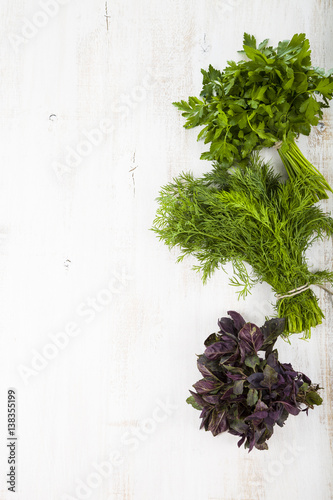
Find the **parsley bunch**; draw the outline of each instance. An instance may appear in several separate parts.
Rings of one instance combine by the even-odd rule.
[[[192,97],[185,101],[174,103],[186,119],[185,128],[204,126],[197,138],[211,145],[209,151],[202,154],[201,159],[216,160],[225,166],[235,163],[246,164],[248,155],[254,150],[277,145],[281,158],[292,181],[301,180],[313,194],[313,200],[327,198],[327,190],[332,191],[322,174],[304,157],[294,141],[299,134],[309,135],[311,130],[323,116],[323,109],[328,107],[329,101],[333,96],[333,69],[327,73],[322,69],[311,66],[310,45],[304,34],[295,34],[291,40],[279,42],[276,48],[267,45],[269,40],[264,40],[257,48],[256,38],[245,33],[242,53],[247,56],[248,60],[239,62],[229,61],[227,67],[222,72],[210,66],[208,71],[202,70],[203,78],[203,86],[200,98]]]
[[[232,171],[218,167],[206,176],[196,179],[190,174],[182,174],[163,187],[157,200],[159,204],[153,228],[159,238],[170,247],[178,246],[181,250],[180,261],[187,255],[194,255],[199,263],[195,269],[202,271],[204,281],[216,270],[229,262],[233,263],[234,273],[231,284],[243,287],[240,293],[245,296],[253,284],[264,281],[270,284],[275,292],[281,295],[305,284],[322,284],[327,281],[333,283],[333,273],[325,270],[312,272],[308,269],[305,252],[314,241],[333,234],[333,219],[313,204],[313,194],[297,179],[293,182],[281,183],[278,175],[256,154],[248,158],[246,166],[236,167]],[[318,304],[317,298],[310,288],[297,295],[279,299],[276,306],[279,317],[286,318],[284,335],[303,332],[305,338],[310,338],[311,328],[321,323],[324,316]],[[253,270],[249,273],[243,263],[248,263]]]

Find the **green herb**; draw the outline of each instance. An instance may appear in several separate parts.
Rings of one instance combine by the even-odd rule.
[[[295,143],[298,134],[309,135],[312,126],[316,126],[323,115],[323,109],[328,107],[328,103],[333,95],[333,69],[326,73],[323,69],[311,67],[310,45],[304,34],[295,34],[291,40],[279,42],[277,48],[267,47],[268,40],[263,41],[257,48],[256,38],[244,33],[243,53],[250,60],[237,62],[229,61],[223,73],[209,65],[209,71],[202,70],[203,78],[203,87],[199,98],[190,96],[187,102],[183,100],[175,104],[186,119],[185,128],[204,126],[197,139],[203,139],[205,143],[210,143],[210,150],[202,154],[201,159],[215,160],[227,166],[235,162],[247,165],[246,158],[253,150],[271,146],[283,142],[279,153],[291,180],[300,179],[313,194],[314,201],[328,197],[326,190],[332,191],[322,174],[304,157]]]
[[[202,178],[196,179],[190,174],[182,174],[163,188],[158,199],[159,207],[152,227],[161,240],[170,247],[180,246],[181,252],[178,261],[190,254],[195,256],[200,263],[194,268],[202,272],[204,282],[216,270],[224,267],[227,262],[232,262],[234,272],[233,285],[242,286],[241,295],[245,296],[254,283],[265,281],[280,295],[307,284],[322,284],[328,281],[333,283],[333,273],[326,271],[309,272],[305,252],[314,241],[333,234],[333,220],[318,207],[313,205],[313,194],[304,188],[303,183],[297,179],[293,182],[281,183],[278,175],[256,155],[248,159],[247,167],[237,167],[231,172],[215,164],[215,170]],[[308,289],[298,295],[279,299],[276,306],[279,317],[286,318],[285,335],[303,332],[306,339],[311,336],[311,328],[321,323],[324,316],[313,291]],[[251,266],[253,272],[248,272],[244,262]]]

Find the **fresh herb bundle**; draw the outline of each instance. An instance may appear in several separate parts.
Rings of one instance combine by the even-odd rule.
[[[276,293],[283,296],[291,290],[308,285],[333,282],[333,273],[326,270],[312,272],[308,269],[305,252],[314,241],[333,235],[333,219],[313,204],[312,194],[305,189],[301,181],[281,183],[279,176],[256,155],[249,158],[246,167],[237,167],[231,172],[218,166],[208,175],[198,179],[189,174],[182,174],[162,189],[158,201],[159,205],[153,227],[158,237],[171,248],[177,246],[181,248],[180,262],[186,255],[193,254],[199,262],[195,269],[202,271],[204,282],[216,270],[231,261],[235,272],[231,284],[243,287],[239,294],[245,296],[253,284],[264,281],[270,284]],[[311,338],[311,328],[321,323],[324,316],[318,304],[317,298],[310,288],[296,295],[279,298],[276,305],[279,318],[286,318],[284,335],[304,332],[304,338]],[[250,275],[243,263],[248,263],[252,269]]]
[[[246,323],[241,315],[233,311],[228,311],[230,318],[223,318],[218,321],[220,333],[210,335],[205,342],[206,349],[203,355],[198,357],[197,366],[204,378],[193,385],[196,392],[190,391],[192,395],[186,401],[195,408],[201,410],[201,428],[212,432],[214,436],[226,431],[241,438],[238,443],[239,448],[244,442],[244,447],[251,451],[254,447],[260,450],[268,449],[266,441],[272,436],[275,424],[282,427],[289,415],[296,415],[322,403],[322,398],[318,395],[319,385],[313,385],[307,376],[294,370],[291,364],[281,364],[278,360],[278,353],[273,347],[276,339],[284,329],[284,319],[275,319],[268,321],[260,328],[251,323]],[[258,351],[265,351],[265,359],[258,356]]]
[[[268,40],[264,40],[257,48],[256,38],[245,33],[244,37],[243,52],[250,60],[237,62],[229,61],[223,73],[209,65],[209,71],[202,70],[203,78],[203,88],[199,98],[189,97],[188,102],[184,101],[174,103],[186,119],[185,128],[204,126],[197,139],[203,139],[205,143],[210,143],[210,151],[202,154],[201,159],[216,160],[223,164],[230,165],[236,162],[246,164],[248,155],[254,150],[276,145],[291,181],[302,180],[313,194],[314,202],[327,197],[326,190],[332,191],[322,174],[304,157],[294,141],[299,134],[309,135],[312,126],[317,125],[333,96],[333,69],[326,73],[323,69],[311,67],[310,45],[304,34],[295,34],[291,40],[280,42],[276,48],[267,46]]]

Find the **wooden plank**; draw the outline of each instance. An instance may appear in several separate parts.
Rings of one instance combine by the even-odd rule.
[[[201,81],[200,68],[212,64],[222,68],[228,60],[237,58],[244,30],[261,39],[269,37],[273,43],[304,31],[310,39],[315,65],[332,68],[332,2],[328,0],[270,0],[170,0],[166,2],[123,0],[49,0],[2,0],[0,8],[0,64],[2,91],[0,95],[1,176],[0,189],[0,252],[1,404],[4,409],[7,387],[18,389],[18,491],[15,497],[20,500],[57,500],[89,498],[96,500],[258,500],[332,498],[332,337],[329,330],[333,318],[331,299],[321,291],[319,295],[327,320],[316,329],[310,342],[293,339],[291,346],[279,341],[281,359],[288,361],[325,387],[323,407],[294,419],[290,417],[284,429],[277,429],[267,452],[238,450],[234,436],[226,435],[215,438],[199,429],[198,415],[184,403],[189,389],[199,376],[194,362],[206,336],[216,328],[216,320],[229,309],[239,309],[247,319],[259,323],[274,310],[269,302],[275,300],[268,286],[257,286],[248,302],[239,302],[224,273],[215,275],[204,288],[190,260],[175,266],[176,252],[169,252],[148,230],[155,214],[157,189],[184,169],[200,175],[208,167],[198,159],[205,146],[196,142],[196,131],[184,131],[182,118],[170,103],[198,93]],[[305,154],[316,164],[332,184],[332,110],[327,110],[323,121],[301,145]],[[314,266],[332,268],[332,243],[328,240],[308,255]],[[6,415],[0,411],[0,470],[7,473]],[[3,473],[0,480],[0,500],[12,499]],[[331,211],[332,198],[324,204]]]

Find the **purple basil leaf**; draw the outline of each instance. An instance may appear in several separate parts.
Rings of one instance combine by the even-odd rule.
[[[235,374],[228,372],[226,372],[226,376],[230,379],[236,381],[236,380],[240,380],[244,378],[244,375],[239,374],[235,373]]]
[[[302,373],[302,377],[303,381],[309,385],[311,385],[311,381],[310,378],[303,374]]]
[[[228,348],[229,352],[234,352],[237,348],[238,344],[238,340],[237,337],[231,334],[226,333],[222,333],[224,334],[221,334],[221,339],[225,344],[227,350]]]
[[[221,396],[221,400],[227,400],[232,393],[233,395],[233,387],[232,387],[228,389],[227,389],[223,395]]]
[[[261,400],[258,400],[257,404],[256,405],[255,409],[256,413],[258,411],[263,411],[268,410],[268,406]]]
[[[287,411],[289,413],[293,415],[298,415],[300,411],[298,408],[291,404],[284,401],[280,401],[280,403],[282,403],[284,407]]]
[[[268,416],[264,419],[265,427],[273,430],[273,428],[275,424],[276,423],[274,419],[272,418],[270,413],[268,413]]]
[[[198,394],[190,390],[189,392],[190,392],[198,406],[200,406],[202,408],[206,406],[205,400]]]
[[[233,394],[237,395],[241,395],[243,392],[243,388],[245,380],[243,379],[241,380],[236,380],[234,383],[233,390]]]
[[[202,394],[202,398],[205,402],[210,404],[211,405],[217,405],[219,402],[220,397],[219,394],[215,395],[204,394],[203,396]]]
[[[209,408],[207,406],[203,408],[200,415],[200,418],[204,419],[207,418],[207,417],[212,410],[213,409]]]
[[[255,354],[248,356],[245,359],[245,365],[253,369],[254,370],[256,366],[260,364],[260,358]]]
[[[204,353],[204,354],[208,359],[213,360],[217,359],[226,354],[229,354],[234,352],[237,347],[237,342],[234,340],[227,337],[226,338],[207,347]]]
[[[250,388],[247,395],[247,405],[250,406],[254,406],[258,400],[258,391],[255,389]],[[256,409],[257,411],[257,406]]]
[[[209,360],[213,360],[217,359],[222,356],[225,352],[225,347],[223,342],[219,341],[207,347],[204,353],[204,354]]]
[[[218,342],[220,339],[220,335],[219,337],[216,333],[212,333],[212,334],[208,336],[204,343],[205,346],[207,347],[212,344]]]
[[[243,420],[239,419],[235,419],[229,424],[231,429],[232,429],[238,433],[242,434],[247,432],[249,428],[249,427]]]
[[[243,317],[238,313],[234,311],[227,311],[227,313],[232,319],[235,327],[237,331],[238,332],[245,324],[246,323]]]
[[[292,379],[296,378],[298,376],[298,372],[295,371],[290,363],[285,363],[280,365],[282,369],[281,371],[285,373],[287,375]]]
[[[244,442],[246,438],[246,437],[244,434],[243,437],[239,440],[237,444],[239,448],[240,447],[241,447]]]
[[[200,355],[197,361],[197,366],[199,370],[204,377],[207,377],[214,376],[212,372],[207,368],[206,364],[208,360],[207,359],[204,355]]]
[[[208,428],[212,433],[215,436],[222,432],[226,431],[228,428],[228,423],[226,415],[224,411],[220,412],[214,411],[211,417]]]
[[[235,335],[237,332],[237,331],[234,326],[232,319],[225,317],[222,318],[218,320],[218,325],[220,329],[221,332]]]
[[[256,449],[261,450],[268,450],[268,446],[266,442],[262,443],[256,443],[255,445]]]
[[[278,361],[278,354],[276,350],[273,350],[267,357],[267,364],[273,368],[273,369],[279,373],[281,373],[280,363]]]
[[[267,418],[268,414],[268,412],[266,411],[258,411],[247,417],[246,418],[245,420],[259,420]]]
[[[264,374],[259,372],[258,373],[254,373],[247,377],[247,381],[251,384],[252,387],[258,389],[262,389],[261,382],[262,382],[264,378]]]
[[[289,415],[288,411],[287,411],[283,405],[281,405],[281,415],[277,421],[276,422],[280,427],[284,427],[283,426]]]
[[[267,434],[269,434],[266,427],[261,427],[263,428],[257,428],[255,431],[255,437],[256,447],[262,443],[267,439]]]
[[[239,374],[243,376],[245,376],[242,368],[230,365],[226,365],[226,363],[224,366],[225,370],[226,370],[234,374]]]
[[[239,344],[241,355],[241,362],[244,362],[246,356],[249,355],[257,354],[257,351],[261,348],[264,339],[261,330],[255,325],[251,323],[246,323],[240,331],[238,335],[239,340]]]
[[[270,410],[269,412],[269,416],[274,422],[278,422],[280,419],[282,415],[283,410],[283,406],[281,405],[282,406],[274,410]]]
[[[216,381],[207,379],[201,379],[193,385],[193,386],[197,392],[197,393],[201,394],[208,393],[213,390],[219,387],[218,386],[216,383]]]
[[[247,440],[249,451],[249,453],[253,449],[256,443],[255,442],[255,434],[253,433],[250,438],[248,436],[248,442]]]
[[[275,318],[265,322],[265,324],[260,328],[264,336],[264,342],[261,349],[265,351],[269,354],[272,350],[275,343],[277,339],[283,332],[285,328],[285,318]]]
[[[203,355],[202,355],[198,357],[197,364],[199,370],[204,377],[210,377],[214,378],[218,380],[220,376],[223,376],[223,371],[221,367],[220,366],[218,361],[210,360]]]
[[[233,365],[233,364],[238,362],[240,357],[239,348],[237,347],[233,354],[229,354],[229,357],[227,361],[228,365]],[[226,360],[219,364],[223,364],[225,367]]]
[[[255,430],[255,445],[256,449],[268,449],[266,442],[272,434],[268,430],[267,432],[267,427],[265,423],[264,427],[262,424],[258,429]]]
[[[212,410],[211,408],[205,407],[202,411],[200,415],[200,417],[202,420],[200,427],[200,429],[204,427],[206,428],[208,426],[208,422],[210,418],[210,414],[211,414]]]
[[[261,383],[261,386],[269,388],[271,391],[272,386],[277,383],[278,377],[278,373],[271,366],[267,365],[266,365],[263,371],[264,378]]]
[[[219,362],[219,366],[220,364],[223,368],[223,365],[228,362],[229,362],[230,358],[230,353],[226,354],[220,357]]]

